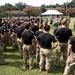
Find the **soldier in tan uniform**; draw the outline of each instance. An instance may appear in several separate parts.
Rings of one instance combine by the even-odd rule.
[[[68,41],[72,35],[72,33],[71,29],[67,28],[66,25],[66,20],[62,20],[62,27],[56,30],[55,35],[58,41],[58,45],[56,49],[56,59],[55,66],[59,66],[60,62],[60,57],[62,52],[63,54],[63,62],[65,65],[67,57],[67,53]]]
[[[11,36],[11,40],[13,48],[15,51],[17,48],[17,41],[16,28],[16,21],[13,21],[11,28],[10,26],[10,31],[11,35],[9,36]]]
[[[62,75],[75,75],[75,36],[73,36],[70,40],[70,42],[68,48],[67,58],[66,65],[64,72],[64,74]],[[74,68],[74,74],[71,74],[71,70],[73,66]]]
[[[18,45],[20,54],[21,54],[21,58],[23,58],[23,50],[22,46],[23,48],[23,43],[21,39],[21,35],[22,33],[25,29],[24,25],[24,21],[21,21],[20,24],[21,25],[16,28],[17,40]]]
[[[9,38],[8,37],[9,34],[8,33],[9,31],[5,21],[2,23],[2,28],[1,26],[2,30],[2,37],[1,35],[2,38],[3,50],[7,51],[6,50],[6,49],[8,42]]]
[[[33,69],[34,65],[33,67],[33,53],[34,49],[32,43],[33,45],[34,40],[34,36],[32,32],[30,31],[31,29],[31,24],[30,23],[26,24],[25,28],[27,30],[23,33],[22,34],[22,39],[24,44],[23,45],[23,65],[25,70],[27,67],[27,60],[28,56],[30,61],[29,62],[29,68],[30,70]]]
[[[5,65],[9,63],[10,62],[6,62],[4,58],[3,51],[2,39],[1,35],[2,37],[2,33],[0,31],[0,64]],[[0,29],[1,31],[1,27]]]
[[[37,39],[40,43],[41,48],[40,49],[40,62],[39,63],[40,71],[42,71],[44,67],[45,65],[46,72],[47,73],[51,71],[51,62],[50,64],[51,60],[52,59],[50,59],[52,54],[50,53],[52,53],[51,49],[52,51],[52,47],[51,43],[53,42],[56,47],[57,45],[57,43],[55,37],[53,35],[49,34],[50,27],[51,26],[47,25],[44,27],[45,33],[40,34],[37,38]],[[46,60],[46,63],[44,66],[44,56]]]
[[[40,44],[41,43],[37,42],[37,37],[41,34],[43,33],[43,25],[41,24],[39,25],[39,29],[40,30],[36,31],[35,35],[36,37],[35,38],[37,43],[36,46],[36,59],[38,63],[40,60]]]

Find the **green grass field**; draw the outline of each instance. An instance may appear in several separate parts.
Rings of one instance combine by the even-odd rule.
[[[34,58],[34,62],[35,68],[33,70],[29,70],[28,68],[25,70],[23,70],[23,62],[21,58],[20,60],[20,55],[17,49],[15,52],[10,45],[10,48],[8,45],[7,50],[8,51],[4,52],[4,54],[6,61],[7,61],[11,62],[7,65],[0,65],[0,75],[46,75],[45,70],[40,73],[39,70],[39,65],[36,61]],[[58,68],[54,67],[55,57],[56,53],[55,55],[55,50],[53,50],[53,56],[52,54],[53,60],[51,63],[52,64],[51,68],[53,69],[52,73],[47,74],[50,75],[63,75],[64,69],[64,67],[62,63],[62,56],[61,59],[60,66]],[[74,36],[75,34],[75,30],[73,30],[73,20],[75,19],[71,18],[70,28],[72,29],[73,33]],[[51,32],[52,34],[52,30],[51,28]],[[35,59],[35,54],[34,57]]]

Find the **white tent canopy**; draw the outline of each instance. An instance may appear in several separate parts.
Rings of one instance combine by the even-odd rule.
[[[58,12],[60,11],[54,10],[48,10],[44,13],[41,14],[46,16],[47,15],[63,15],[63,13]]]

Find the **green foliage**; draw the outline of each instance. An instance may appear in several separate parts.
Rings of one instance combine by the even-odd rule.
[[[41,5],[41,9],[42,13],[46,11],[46,7],[43,3],[43,5]]]
[[[64,15],[68,13],[70,16],[75,16],[75,14],[74,9],[72,13],[71,9],[72,11],[72,8],[75,8],[75,0],[71,0],[73,1],[66,3],[66,2],[61,5],[57,3],[58,4],[52,5],[54,4],[47,5],[43,4],[39,7],[37,7],[41,9],[39,11],[38,9],[34,10],[29,8],[27,9],[30,9],[25,11],[24,9],[27,7],[31,7],[32,9],[32,6],[26,5],[26,3],[19,2],[14,5],[10,4],[11,3],[7,3],[4,5],[0,6],[0,16],[8,16],[9,14],[8,15],[7,11],[11,11],[15,10],[16,12],[16,10],[23,11],[24,10],[24,12],[28,15],[26,16],[30,16],[33,15],[31,16],[39,15],[39,14],[44,12],[49,8],[50,9],[54,9],[61,8],[60,10],[58,9],[58,11],[62,12]],[[69,8],[70,8],[70,9],[69,10]],[[63,9],[64,9],[64,10],[63,11]]]
[[[36,16],[40,14],[41,12],[41,10],[37,7],[28,7],[24,9],[23,12],[26,12],[24,13],[28,16]]]
[[[17,3],[16,2],[15,7],[18,9],[16,10],[21,10],[22,11],[26,6],[26,4],[21,2]]]
[[[12,5],[8,3],[6,3],[6,4],[1,6],[1,9],[2,7],[4,11],[7,11],[10,10],[8,11],[12,10],[13,5]]]

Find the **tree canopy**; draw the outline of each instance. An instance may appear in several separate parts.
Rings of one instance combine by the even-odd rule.
[[[18,2],[18,3],[16,3],[15,5],[13,5],[9,3],[5,3],[5,4],[0,6],[0,16],[9,15],[9,13],[8,13],[9,11],[20,11],[27,14],[27,15],[39,15],[40,13],[42,13],[46,11],[46,9],[48,9],[49,8],[50,9],[51,8],[51,9],[57,9],[59,11],[63,13],[65,13],[65,11],[68,12],[69,14],[75,14],[75,12],[74,13],[75,9],[74,8],[75,8],[75,0],[72,0],[71,2],[68,3],[64,3],[61,5],[57,3],[57,4],[54,5],[53,4],[50,4],[50,5],[45,5],[45,4],[43,4],[40,7],[34,7],[26,4],[26,3]],[[73,12],[71,10],[73,10]],[[12,12],[10,14],[12,14]],[[31,7],[29,8],[29,7]],[[74,10],[73,9],[74,9]]]

